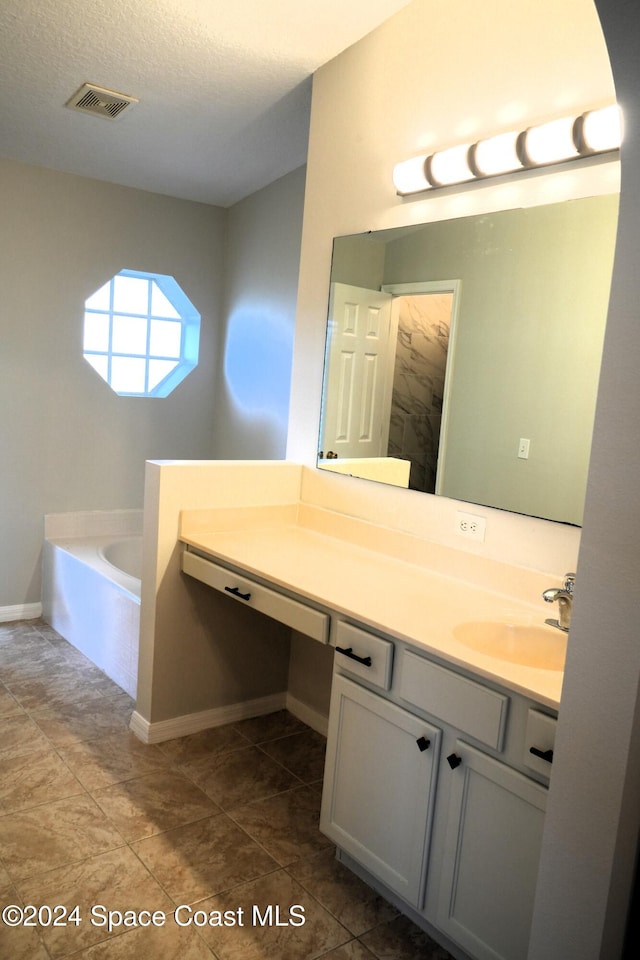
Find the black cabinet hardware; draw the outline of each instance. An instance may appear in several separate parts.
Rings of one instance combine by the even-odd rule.
[[[462,762],[462,758],[454,753],[453,753],[446,758],[448,763],[452,770],[459,766]]]
[[[352,648],[343,648],[336,646],[336,651],[351,659],[356,661],[368,667],[372,667],[372,660],[370,656],[365,657],[361,657],[354,653]]]
[[[423,752],[429,748],[430,744],[430,740],[422,736],[416,740],[417,745],[421,752]]]
[[[241,593],[239,587],[231,587],[227,586],[223,589],[231,594],[243,600],[247,601],[251,598],[251,593]]]
[[[530,747],[530,753],[535,756],[547,762],[552,763],[553,759],[553,749],[544,750],[534,747]]]

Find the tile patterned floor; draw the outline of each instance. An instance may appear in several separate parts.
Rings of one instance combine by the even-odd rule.
[[[128,730],[133,703],[126,694],[42,621],[0,624],[0,907],[34,905],[49,907],[78,907],[79,924],[10,927],[0,920],[0,957],[9,960],[179,960],[450,960],[449,955],[335,860],[334,849],[318,829],[324,739],[284,711],[151,746],[141,744]],[[259,925],[279,907],[282,922],[293,903],[304,906],[304,925]],[[144,910],[158,913],[155,925],[133,926],[130,919]],[[108,930],[105,911],[120,911],[129,922]],[[207,915],[227,921],[218,925],[191,923]],[[179,925],[172,914],[177,905],[184,905]]]

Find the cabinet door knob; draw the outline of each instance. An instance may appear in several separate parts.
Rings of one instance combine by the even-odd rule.
[[[421,752],[423,752],[429,748],[430,744],[430,740],[422,736],[416,740],[417,745]]]
[[[543,750],[536,747],[531,747],[529,752],[533,755],[552,764],[553,760],[553,749]]]
[[[452,770],[459,766],[462,762],[462,758],[454,753],[452,753],[446,758],[449,765]]]

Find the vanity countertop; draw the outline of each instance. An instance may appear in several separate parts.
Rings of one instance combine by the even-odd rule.
[[[179,540],[222,563],[231,566],[389,636],[402,640],[443,660],[524,695],[555,710],[559,709],[563,671],[535,668],[491,657],[458,643],[452,631],[459,624],[472,621],[494,621],[532,625],[544,624],[544,610],[537,606],[442,572],[301,524],[294,513],[280,508],[268,523],[235,523],[237,511],[183,512]]]

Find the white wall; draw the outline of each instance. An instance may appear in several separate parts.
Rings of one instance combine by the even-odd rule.
[[[0,479],[0,607],[40,601],[40,557],[45,512],[142,507],[145,458],[211,456],[215,358],[222,303],[225,210],[7,161],[0,161],[0,287],[3,301],[0,310],[0,428],[2,465]],[[202,315],[200,366],[168,397],[160,400],[118,397],[82,357],[83,304],[86,298],[123,267],[173,275]]]
[[[213,429],[215,456],[219,458],[284,458],[286,445],[291,370],[304,195],[305,171],[303,166],[229,209],[227,252],[225,323],[218,356],[218,382]]]
[[[315,77],[299,289],[288,456],[311,464],[315,453],[332,236],[542,202],[594,192],[571,165],[560,174],[450,190],[413,200],[397,199],[390,180],[394,163],[419,153],[612,102],[615,96],[608,54],[595,5],[589,0],[492,0],[488,5],[469,0],[417,0],[319,72]],[[636,702],[640,673],[638,631],[640,564],[640,514],[635,508],[640,471],[638,435],[640,327],[637,322],[640,280],[637,266],[640,145],[637,13],[632,5],[600,3],[612,49],[622,105],[627,111],[627,142],[623,156],[622,220],[602,375],[578,575],[578,588],[565,684],[530,960],[619,958],[638,823],[637,759]],[[532,521],[518,550],[534,552],[542,561],[553,560],[555,525]],[[418,526],[448,527],[447,513],[456,503],[418,495],[412,501]],[[374,512],[393,523],[410,493],[386,490],[382,500],[371,495],[358,514]],[[508,559],[518,539],[516,519],[509,544],[507,514],[502,527],[502,557]],[[496,550],[488,529],[486,551]]]

